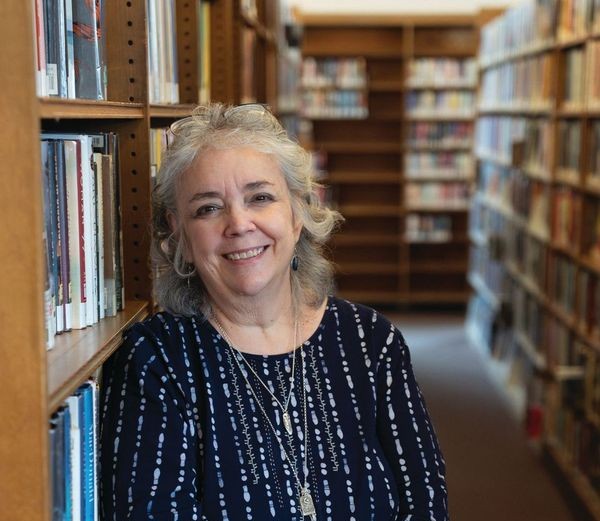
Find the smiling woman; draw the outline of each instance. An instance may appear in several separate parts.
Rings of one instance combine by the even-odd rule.
[[[319,204],[308,154],[289,139],[275,118],[263,106],[228,107],[218,104],[200,108],[173,128],[174,139],[161,168],[153,199],[153,252],[158,271],[155,296],[163,311],[127,330],[122,345],[104,367],[101,448],[101,502],[104,519],[237,521],[246,520],[377,520],[446,521],[447,511],[444,461],[411,367],[409,351],[400,332],[385,318],[369,308],[332,297],[332,269],[321,250],[342,216]]]

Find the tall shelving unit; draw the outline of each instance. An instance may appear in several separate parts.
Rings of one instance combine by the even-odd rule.
[[[470,223],[471,251],[470,281],[474,292],[469,307],[469,332],[474,341],[488,353],[495,374],[504,383],[518,415],[523,419],[529,438],[540,446],[585,506],[592,519],[600,519],[600,425],[598,421],[599,357],[600,264],[595,247],[600,233],[598,214],[600,206],[598,148],[598,54],[600,11],[590,3],[564,0],[554,3],[537,1],[517,6],[482,30],[481,81],[477,144],[478,176]]]
[[[151,312],[152,287],[149,263],[150,181],[149,130],[188,115],[196,102],[200,79],[197,70],[197,21],[199,1],[177,0],[178,55],[180,60],[180,105],[150,105],[148,101],[148,69],[146,51],[146,2],[139,0],[117,0],[103,3],[106,10],[108,101],[38,99],[35,84],[33,2],[6,0],[0,4],[0,39],[5,49],[0,58],[0,111],[8,124],[3,126],[0,153],[4,163],[1,177],[0,206],[5,223],[0,233],[4,262],[1,272],[0,333],[0,408],[4,415],[0,430],[0,518],[46,521],[50,518],[50,495],[48,424],[50,416],[118,347],[123,330],[134,321],[141,320]],[[121,197],[124,277],[126,303],[124,311],[93,326],[57,335],[54,349],[45,350],[44,292],[44,257],[42,239],[42,219],[40,131],[109,131],[118,133],[120,140]],[[277,1],[258,0],[256,19],[244,17],[238,0],[214,0],[211,4],[211,99],[234,103],[240,101],[242,52],[238,35],[243,25],[257,32],[257,47],[252,60],[256,101],[273,103],[277,96],[276,69],[277,43],[275,30]]]
[[[364,86],[328,86],[341,94],[313,94],[320,86],[306,85],[305,92],[306,99],[330,99],[334,96],[343,103],[340,114],[325,109],[321,114],[309,106],[307,118],[312,128],[311,148],[318,154],[326,156],[326,175],[324,182],[331,187],[332,202],[347,219],[341,231],[334,239],[332,245],[333,259],[338,266],[337,281],[338,291],[343,297],[374,304],[465,304],[469,296],[466,276],[468,257],[467,222],[468,204],[420,204],[410,198],[409,184],[421,185],[426,179],[410,179],[407,175],[407,157],[419,147],[422,153],[437,154],[436,146],[410,142],[411,125],[417,122],[445,123],[466,121],[472,130],[474,107],[460,114],[411,114],[406,107],[410,93],[452,91],[450,87],[410,84],[409,71],[413,60],[429,58],[474,59],[478,44],[478,19],[474,16],[446,16],[398,17],[311,15],[303,12],[299,16],[304,28],[302,50],[303,58],[318,62],[352,60],[364,61],[366,81]],[[409,215],[433,217],[448,216],[449,230],[442,240],[410,237],[407,233]],[[432,172],[429,182],[440,186],[453,182],[463,184],[467,195],[473,178],[472,172],[462,168],[442,177],[439,172]],[[344,91],[355,91],[360,110],[344,112]],[[448,148],[444,151],[450,155],[462,151],[471,156],[472,141]],[[474,94],[476,86],[472,83],[461,88]]]

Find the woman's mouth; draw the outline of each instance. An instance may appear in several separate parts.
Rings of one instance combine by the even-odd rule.
[[[242,260],[250,259],[255,257],[259,255],[264,252],[266,248],[265,246],[255,248],[231,253],[224,255],[226,259],[235,261]]]

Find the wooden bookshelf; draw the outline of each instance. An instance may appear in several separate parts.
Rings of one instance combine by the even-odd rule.
[[[203,80],[198,70],[199,34],[197,24],[200,2],[176,1],[177,48],[181,75],[179,85],[180,105],[149,104],[146,14],[146,2],[120,0],[103,4],[106,11],[108,100],[98,101],[75,99],[37,98],[35,80],[33,2],[7,0],[0,4],[0,39],[5,50],[0,57],[0,67],[9,73],[0,75],[0,111],[9,123],[3,127],[0,151],[6,167],[0,192],[0,207],[6,223],[0,234],[3,243],[4,267],[0,274],[3,299],[0,305],[1,333],[0,406],[4,416],[0,430],[0,487],[2,519],[51,520],[50,463],[48,432],[50,416],[75,389],[100,368],[103,362],[118,348],[122,333],[129,325],[146,317],[152,310],[152,287],[149,263],[150,182],[150,128],[167,126],[174,120],[187,116],[198,102]],[[120,179],[125,308],[114,317],[103,319],[96,325],[58,335],[54,347],[47,352],[44,313],[44,261],[40,142],[40,131],[81,132],[116,132],[119,136]],[[280,31],[277,0],[258,0],[258,18],[251,22],[242,17],[238,0],[215,0],[210,3],[210,99],[239,104],[242,92],[240,35],[243,27],[256,32],[257,43],[250,68],[254,74],[253,93],[256,101],[276,107],[277,89],[277,57]]]
[[[331,186],[333,203],[348,221],[332,244],[333,258],[340,266],[337,284],[339,293],[347,298],[360,297],[373,304],[423,304],[466,304],[468,292],[466,269],[468,259],[467,224],[468,204],[434,204],[409,200],[407,186],[443,185],[450,182],[464,184],[468,191],[473,179],[473,167],[450,173],[432,171],[429,176],[409,177],[408,157],[464,154],[472,160],[474,101],[477,77],[435,80],[409,77],[413,61],[449,58],[455,61],[475,57],[479,38],[476,16],[439,17],[435,16],[397,17],[316,15],[301,12],[299,17],[304,26],[303,57],[317,63],[350,60],[349,69],[355,64],[358,71],[364,70],[364,78],[342,77],[334,82],[306,76],[303,83],[311,86],[304,103],[310,103],[313,89],[320,83],[331,85],[329,91],[322,89],[325,96],[350,84],[364,93],[366,114],[351,110],[346,117],[321,115],[312,109],[307,111],[312,130],[311,148],[327,156],[325,183]],[[412,111],[407,109],[408,96],[432,95],[450,96],[467,91],[473,102],[464,111]],[[464,124],[469,134],[461,143],[439,144],[438,140],[410,143],[410,132],[419,124],[441,125]],[[439,223],[443,218],[451,229],[448,240],[422,240],[415,244],[404,238],[408,214]],[[360,278],[343,271],[343,267],[353,264],[350,245],[360,257],[359,250],[368,249],[371,260],[360,264]],[[395,245],[394,259],[390,258],[389,244]],[[435,280],[435,292],[426,279]]]
[[[523,376],[518,385],[524,398],[524,413],[541,410],[544,418],[541,444],[593,520],[600,520],[600,495],[597,478],[600,427],[591,405],[600,385],[594,364],[600,350],[597,327],[599,259],[593,255],[600,231],[597,220],[600,192],[589,186],[600,176],[594,131],[599,117],[595,108],[596,86],[600,63],[591,57],[597,37],[590,28],[574,30],[569,24],[584,14],[576,11],[573,19],[564,17],[569,0],[560,0],[553,6],[539,2],[527,15],[525,7],[513,6],[512,13],[481,29],[480,64],[481,105],[478,112],[481,139],[476,143],[477,165],[477,188],[472,207],[470,233],[472,240],[469,279],[473,288],[468,321],[474,340],[486,339],[486,352],[499,353],[495,362],[505,366],[505,377],[517,371]],[[510,46],[498,47],[497,42],[516,28],[514,22],[529,28]],[[500,70],[504,74],[513,73],[512,98],[506,95],[509,89],[494,91]],[[556,20],[556,25],[542,24],[540,20]]]

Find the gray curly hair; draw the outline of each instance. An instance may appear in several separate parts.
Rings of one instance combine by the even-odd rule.
[[[240,147],[250,147],[257,151],[271,155],[277,161],[290,193],[294,216],[302,222],[302,230],[296,248],[299,266],[297,271],[291,271],[292,297],[296,305],[303,303],[317,308],[333,289],[333,266],[324,256],[325,243],[343,219],[339,213],[322,205],[317,195],[319,185],[315,182],[310,155],[300,146],[290,139],[278,120],[263,105],[247,105],[233,106],[215,103],[195,108],[191,117],[179,121],[172,125],[172,139],[164,157],[158,175],[158,183],[152,193],[152,206],[153,210],[151,255],[155,273],[154,293],[157,304],[162,308],[173,313],[187,316],[198,315],[210,316],[211,306],[208,294],[193,265],[184,260],[187,239],[183,231],[172,231],[168,219],[169,212],[176,215],[176,187],[182,176],[201,152],[207,149],[228,149]]]

